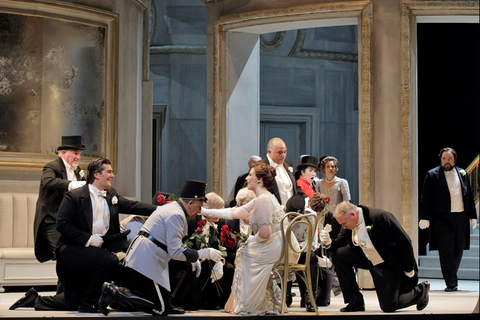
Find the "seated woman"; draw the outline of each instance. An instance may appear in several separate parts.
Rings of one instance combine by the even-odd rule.
[[[248,223],[252,229],[252,233],[244,244],[237,251],[237,257],[231,295],[225,307],[225,311],[233,314],[252,315],[278,314],[280,305],[278,284],[270,278],[273,265],[277,262],[280,257],[282,249],[282,238],[280,228],[280,222],[284,212],[274,195],[266,189],[273,185],[276,174],[276,169],[266,163],[258,163],[250,171],[246,179],[247,183],[247,188],[255,193],[257,197],[242,207],[219,209],[202,209],[203,215],[228,219],[242,219],[249,218]]]

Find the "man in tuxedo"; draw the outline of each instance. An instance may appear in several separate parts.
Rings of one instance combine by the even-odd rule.
[[[56,250],[57,264],[57,275],[64,285],[65,289],[63,293],[52,296],[40,296],[33,288],[28,291],[25,296],[10,307],[11,310],[22,307],[29,307],[38,310],[77,310],[82,313],[95,313],[99,311],[97,304],[100,297],[103,283],[114,278],[119,266],[119,259],[127,248],[127,242],[126,237],[128,232],[120,233],[119,213],[149,215],[155,210],[157,206],[127,199],[119,195],[111,186],[111,182],[114,177],[113,167],[108,159],[100,158],[90,162],[88,166],[87,184],[80,188],[67,192],[58,210],[57,227],[60,236]]]
[[[411,240],[398,221],[391,213],[373,207],[357,206],[345,201],[336,206],[334,217],[343,228],[338,237],[332,241],[327,230],[322,230],[320,234],[320,240],[327,248],[333,252],[333,265],[335,266],[346,306],[339,311],[344,312],[366,311],[363,296],[360,292],[356,279],[354,268],[370,270],[381,309],[385,312],[391,312],[414,305],[420,311],[428,305],[430,284],[426,281],[418,284],[418,269]]]
[[[291,162],[286,158],[287,152],[287,148],[285,142],[276,136],[275,138],[270,139],[267,145],[267,156],[261,161],[276,168],[276,177],[273,186],[269,190],[276,197],[280,204],[284,206],[290,197],[293,195],[301,192],[297,185],[294,175],[294,171]]]
[[[458,291],[458,279],[457,274],[462,257],[464,249],[469,249],[470,243],[470,236],[469,227],[475,229],[477,222],[477,218],[473,195],[466,171],[456,166],[457,154],[453,148],[443,148],[439,154],[441,165],[428,171],[424,181],[420,205],[420,218],[419,225],[420,229],[426,229],[430,227],[429,239],[430,243],[429,250],[438,250],[442,274],[446,285],[445,292]]]
[[[40,262],[55,260],[55,250],[58,239],[60,235],[56,229],[56,222],[58,209],[66,193],[71,190],[81,187],[86,184],[84,172],[78,165],[82,151],[87,148],[83,145],[81,136],[63,136],[61,145],[57,148],[59,157],[45,165],[42,172],[36,209],[34,220],[34,249],[36,258]]]
[[[109,312],[108,307],[113,303],[130,306],[134,310],[146,312],[155,315],[167,315],[172,312],[170,308],[170,287],[169,264],[170,259],[190,262],[194,269],[199,268],[201,259],[208,259],[218,263],[222,258],[222,253],[218,250],[211,248],[205,248],[198,250],[189,248],[183,243],[183,239],[187,235],[188,227],[187,219],[194,219],[200,211],[203,204],[207,199],[205,195],[206,182],[192,180],[186,180],[180,194],[179,201],[171,202],[159,207],[146,221],[135,239],[131,243],[124,261],[129,276],[124,277],[121,286],[106,282],[102,288],[102,294],[99,301],[99,309],[107,316]]]

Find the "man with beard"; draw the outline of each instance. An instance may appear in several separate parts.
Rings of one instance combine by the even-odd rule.
[[[465,249],[469,250],[470,242],[469,226],[474,229],[477,223],[476,211],[472,192],[466,171],[456,166],[457,154],[453,148],[443,148],[439,154],[441,165],[428,171],[424,182],[420,205],[420,218],[419,225],[420,229],[430,228],[429,239],[430,243],[429,250],[438,250],[442,274],[446,285],[445,292],[458,291],[458,281],[457,272]]]

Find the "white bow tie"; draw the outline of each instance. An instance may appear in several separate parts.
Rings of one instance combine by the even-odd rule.
[[[105,198],[107,193],[104,189],[103,191],[98,191],[98,196],[101,197]]]

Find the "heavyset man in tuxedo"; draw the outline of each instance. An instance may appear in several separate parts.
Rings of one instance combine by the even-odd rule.
[[[261,161],[276,168],[276,177],[273,186],[269,190],[277,199],[281,205],[285,206],[289,198],[293,195],[302,191],[297,185],[294,175],[292,164],[286,157],[287,153],[287,148],[285,142],[276,136],[275,138],[270,139],[267,145],[267,156]]]
[[[34,221],[34,238],[35,244],[34,248],[36,257],[39,262],[45,262],[51,260],[55,260],[55,250],[58,239],[60,235],[56,229],[57,212],[64,197],[67,192],[85,185],[86,182],[84,173],[78,165],[82,151],[87,148],[83,145],[81,136],[63,136],[61,145],[57,148],[59,157],[45,165],[42,172]]]
[[[466,171],[456,166],[457,154],[453,148],[443,148],[439,154],[441,165],[429,170],[426,175],[424,182],[420,205],[420,216],[419,227],[423,229],[430,228],[429,238],[430,242],[429,250],[438,250],[442,274],[446,285],[445,292],[458,291],[458,279],[457,274],[463,254],[463,250],[470,248],[470,238],[469,227],[475,229],[477,222],[477,218],[473,195]]]
[[[335,209],[334,217],[343,228],[338,237],[332,241],[327,230],[321,230],[320,239],[333,253],[333,263],[335,267],[343,294],[344,300],[348,305],[339,311],[344,312],[350,312],[365,311],[365,306],[363,296],[360,292],[356,279],[354,268],[370,270],[381,309],[385,312],[391,312],[414,305],[420,311],[428,305],[430,284],[426,281],[418,284],[418,269],[411,240],[398,221],[392,214],[384,210],[371,207],[357,206],[345,201],[337,205]]]

